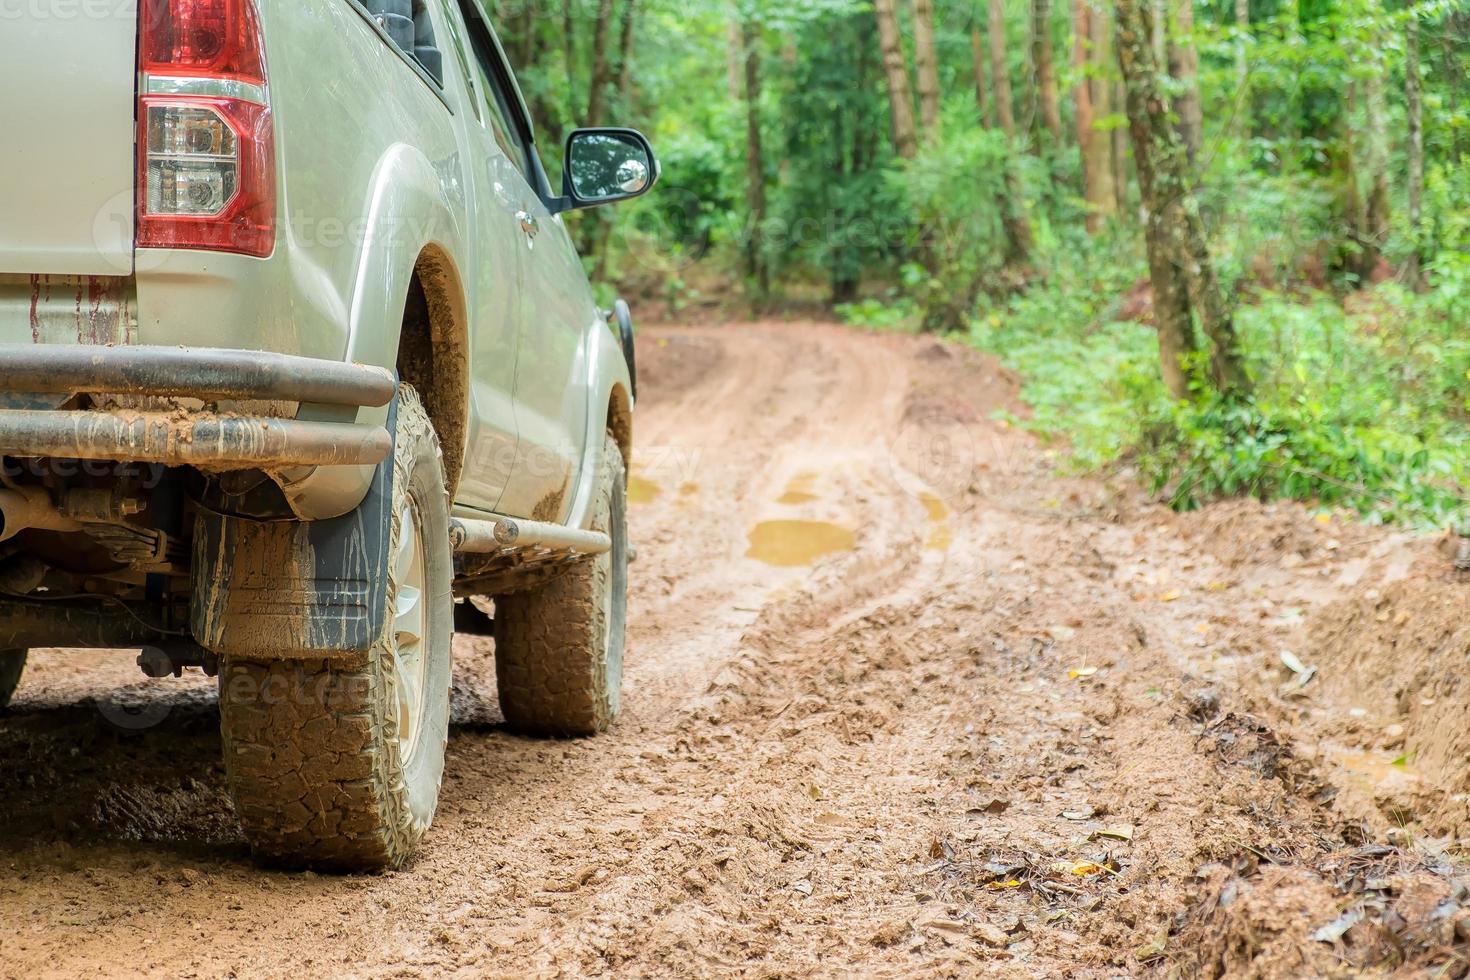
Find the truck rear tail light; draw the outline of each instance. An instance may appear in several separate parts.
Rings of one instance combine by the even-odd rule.
[[[276,210],[274,130],[266,83],[264,47],[254,0],[143,0],[140,34],[140,61],[144,70],[138,117],[138,197],[137,248],[214,249],[265,258],[274,250]]]
[[[256,85],[265,84],[265,61],[258,19],[253,0],[142,0],[142,31],[141,68],[147,74],[198,76],[231,80]]]

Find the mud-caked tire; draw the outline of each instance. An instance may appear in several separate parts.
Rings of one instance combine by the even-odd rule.
[[[7,709],[18,686],[28,658],[28,649],[0,651],[0,710]]]
[[[254,854],[266,864],[343,871],[371,871],[403,866],[415,851],[432,820],[437,805],[447,742],[453,622],[448,502],[438,440],[415,392],[406,386],[400,392],[397,418],[385,631],[366,656],[351,660],[226,660],[221,681],[221,715],[227,780],[238,816]]]
[[[535,591],[498,597],[495,606],[495,660],[500,704],[509,728],[521,734],[557,737],[582,737],[603,733],[620,713],[626,616],[627,570],[626,491],[625,465],[617,443],[609,436],[603,448],[591,528],[611,535],[612,551],[581,563]]]

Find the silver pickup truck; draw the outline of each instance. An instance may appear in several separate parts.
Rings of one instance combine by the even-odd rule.
[[[217,671],[226,774],[240,822],[258,857],[273,863],[359,870],[401,866],[416,849],[436,810],[448,732],[452,633],[493,631],[500,705],[514,731],[583,737],[605,730],[620,708],[628,550],[623,512],[634,399],[632,329],[626,305],[599,311],[562,214],[648,193],[659,176],[652,148],[631,129],[580,129],[568,136],[560,188],[550,186],[523,99],[481,0],[31,0],[0,6],[0,565],[0,707],[11,697],[31,647],[135,649],[148,676]]]

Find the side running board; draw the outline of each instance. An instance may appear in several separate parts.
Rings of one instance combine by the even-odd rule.
[[[450,526],[451,543],[457,553],[485,555],[517,550],[567,552],[578,555],[596,555],[611,551],[612,540],[606,533],[565,527],[561,525],[510,518],[503,518],[493,521],[452,518]]]

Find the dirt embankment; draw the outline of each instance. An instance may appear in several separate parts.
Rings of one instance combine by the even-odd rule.
[[[262,872],[250,865],[221,789],[212,692],[202,679],[145,688],[123,658],[43,653],[0,729],[0,826],[9,847],[0,893],[0,972],[22,976],[134,970],[212,974],[735,975],[799,974],[1115,976],[1119,974],[1342,975],[1371,966],[1464,974],[1470,939],[1459,837],[1466,835],[1464,628],[1453,615],[1468,586],[1430,544],[1287,506],[1230,503],[1190,516],[1155,508],[1125,484],[1062,478],[1030,438],[991,420],[996,407],[1017,409],[1015,378],[967,350],[813,324],[648,330],[631,517],[636,542],[626,717],[607,738],[544,744],[500,731],[487,640],[457,640],[455,722],[441,814],[422,859],[399,875],[343,879]],[[103,716],[137,722],[126,735]]]

